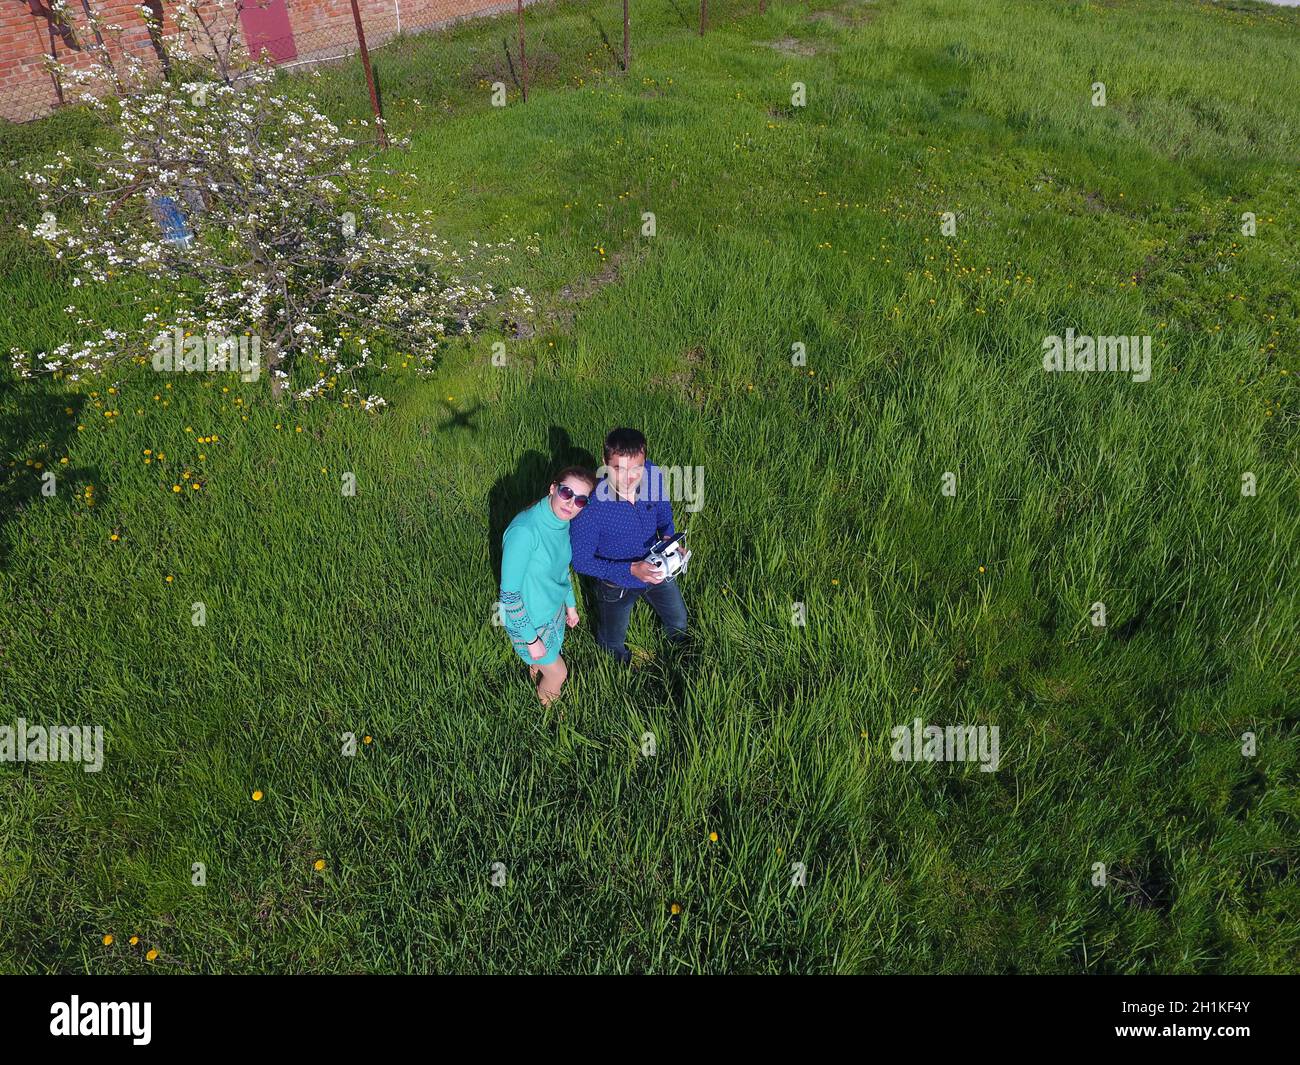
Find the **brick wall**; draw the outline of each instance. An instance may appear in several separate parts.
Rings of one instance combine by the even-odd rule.
[[[60,102],[53,79],[43,66],[46,56],[53,50],[60,62],[75,69],[91,67],[88,47],[95,45],[95,38],[86,22],[79,0],[69,0],[69,9],[73,14],[71,31],[65,35],[56,30],[51,44],[51,23],[41,14],[34,14],[30,0],[0,0],[0,117],[21,122],[45,113]],[[150,41],[146,24],[136,6],[139,0],[100,0],[97,6],[106,24],[122,26],[121,47],[156,65],[156,55]],[[120,58],[117,34],[105,34],[105,44],[114,59]],[[78,85],[64,86],[68,97],[73,100],[82,91]],[[37,11],[46,11],[45,0],[34,0]]]
[[[44,12],[47,0],[0,0],[0,120],[25,121],[47,113],[60,103],[51,75],[42,66],[51,48],[49,20],[33,12],[31,3]],[[374,48],[392,38],[398,31],[413,32],[439,26],[463,17],[514,9],[514,0],[357,0],[369,45]],[[357,46],[350,0],[285,0],[293,39],[294,62],[353,53]],[[156,67],[157,57],[136,0],[90,0],[107,23],[123,26],[122,47]],[[71,40],[55,35],[53,48],[60,61],[73,68],[91,66],[84,47],[95,42],[78,0],[67,0],[74,32]],[[164,33],[173,28],[168,12],[174,5],[172,0],[161,0]],[[106,34],[106,44],[115,58],[119,51],[113,34]],[[82,91],[79,86],[64,86],[70,102]]]

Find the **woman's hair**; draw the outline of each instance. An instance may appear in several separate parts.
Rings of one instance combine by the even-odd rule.
[[[572,476],[584,480],[594,488],[597,483],[597,478],[591,470],[583,466],[577,465],[572,465],[563,468],[555,474],[550,483],[558,485],[564,481],[566,477]]]

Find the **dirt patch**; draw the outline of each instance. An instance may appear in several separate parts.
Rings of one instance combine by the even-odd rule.
[[[508,85],[513,92],[521,90],[520,71],[516,55],[511,51],[512,43],[509,37],[505,35],[499,43],[485,49],[473,48],[474,61],[466,71],[461,80],[469,88],[488,88],[495,82],[500,81]],[[527,75],[530,88],[534,83],[558,81],[561,66],[559,57],[554,51],[535,45],[536,51],[530,49],[527,58]]]
[[[662,387],[678,393],[684,401],[697,410],[704,409],[706,393],[695,377],[696,372],[703,362],[704,350],[697,345],[683,352],[682,363],[679,369],[669,374],[651,377],[647,383],[651,386]]]
[[[648,246],[642,241],[630,250],[613,252],[599,273],[562,287],[549,307],[538,319],[548,321],[562,331],[567,331],[571,326],[580,304],[593,297],[602,289],[618,280],[623,269],[632,265],[648,254]]]
[[[805,17],[806,22],[827,24],[842,27],[862,24],[875,18],[878,12],[872,5],[872,0],[856,0],[856,1],[814,11]]]
[[[770,42],[766,42],[767,46],[785,55],[796,56],[814,56],[821,50],[814,44],[791,37],[786,37]]]

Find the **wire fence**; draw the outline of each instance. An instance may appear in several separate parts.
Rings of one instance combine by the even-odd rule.
[[[382,111],[382,85],[370,57],[408,58],[427,46],[429,34],[439,34],[438,73],[427,82],[433,91],[468,84],[483,88],[503,84],[525,101],[533,84],[581,81],[587,74],[631,69],[635,62],[637,18],[646,12],[641,0],[239,0],[239,32],[251,53],[269,58],[279,69],[294,70],[359,59],[365,70],[370,109]],[[138,9],[139,0],[0,0],[0,120],[27,122],[75,101],[82,90],[67,88],[50,68],[52,60],[74,69],[90,66],[97,51],[129,52],[163,73],[163,50]],[[699,36],[723,22],[765,10],[767,0],[653,0],[655,16]],[[163,35],[169,33],[168,0],[144,0],[161,19]],[[107,42],[87,17],[92,7],[114,30]]]

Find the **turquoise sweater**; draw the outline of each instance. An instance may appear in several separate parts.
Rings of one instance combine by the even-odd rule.
[[[568,523],[553,514],[548,496],[517,515],[508,526],[503,537],[500,598],[502,621],[515,645],[526,645],[537,638],[538,630],[550,627],[564,606],[577,607],[570,574],[571,552]],[[548,640],[546,662],[560,649]],[[561,622],[558,634],[564,633]]]

